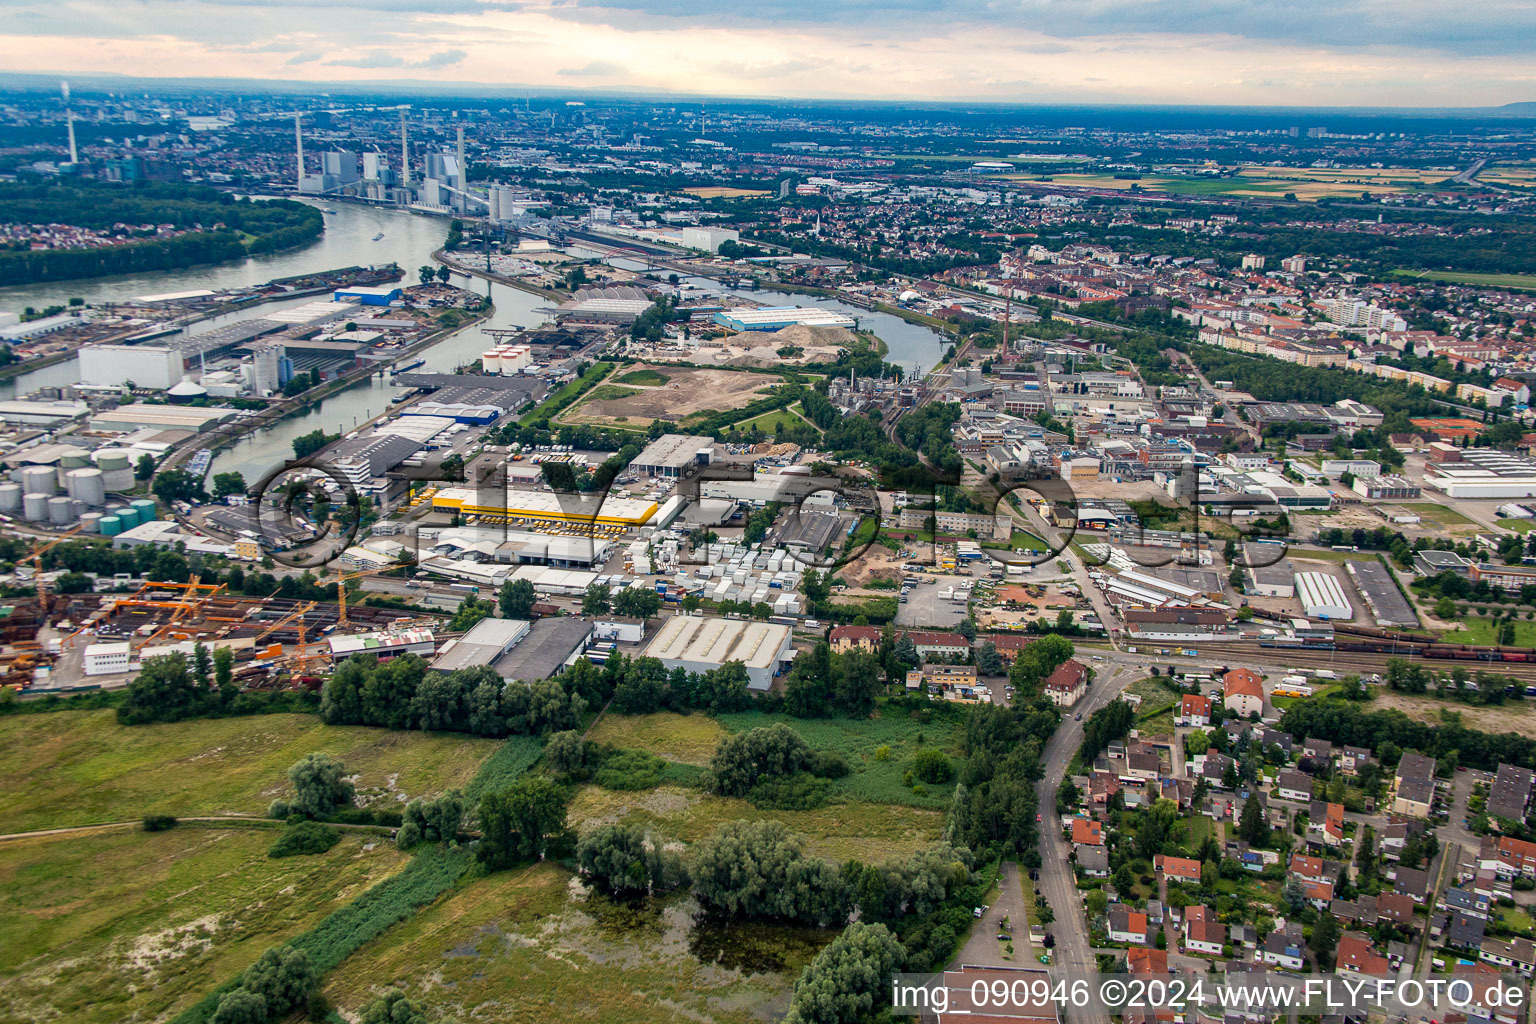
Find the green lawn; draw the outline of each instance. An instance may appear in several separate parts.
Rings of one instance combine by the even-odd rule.
[[[642,749],[666,760],[695,765],[706,765],[726,732],[714,719],[702,714],[686,715],[664,712],[641,715],[622,715],[609,711],[588,736],[591,740],[617,747]]]
[[[359,796],[393,803],[467,784],[480,766],[498,747],[498,741],[452,735],[324,725],[315,715],[270,715],[121,727],[110,709],[21,715],[0,719],[0,777],[7,779],[7,799],[0,804],[0,833],[135,819],[151,813],[176,815],[262,814],[272,798],[290,795],[285,771],[306,753],[322,750],[339,758],[357,778]]]
[[[398,869],[407,859],[393,845],[371,836],[349,835],[325,854],[272,859],[265,854],[276,832],[268,829],[216,829],[186,826],[152,835],[134,829],[8,841],[0,847],[0,1010],[0,1020],[115,1024],[132,1020],[165,1020],[245,968],[270,946],[281,944]]]
[[[1479,618],[1462,619],[1460,628],[1447,632],[1443,638],[1448,641],[1480,645],[1496,645],[1496,629],[1491,618]],[[1515,647],[1536,647],[1536,623],[1518,618],[1515,622]]]
[[[1423,271],[1404,269],[1393,270],[1394,275],[1417,279],[1426,279],[1438,282],[1509,288],[1536,289],[1536,275],[1469,273],[1442,271]]]
[[[1503,519],[1498,523],[1501,527],[1517,534],[1524,534],[1536,529],[1536,520],[1530,519]]]
[[[354,1020],[377,991],[395,985],[426,1006],[428,1020],[558,1021],[582,1024],[649,1024],[665,1019],[750,1024],[783,1016],[793,982],[835,931],[757,923],[730,927],[696,919],[697,905],[684,894],[633,904],[618,904],[577,885],[568,871],[552,862],[475,879],[364,947],[327,978],[324,991]]]
[[[922,712],[930,717],[927,722],[895,715],[862,720],[840,719],[798,719],[788,716],[750,712],[717,716],[723,726],[733,732],[781,722],[796,730],[813,748],[840,751],[848,760],[853,770],[848,776],[833,783],[832,796],[883,804],[905,804],[923,807],[946,808],[955,783],[924,785],[924,793],[917,793],[903,783],[903,774],[910,766],[911,759],[920,749],[933,748],[949,753],[958,772],[963,724],[955,709],[937,708]]]
[[[1505,925],[1525,937],[1530,937],[1536,926],[1529,912],[1519,907],[1500,908],[1496,911]]]

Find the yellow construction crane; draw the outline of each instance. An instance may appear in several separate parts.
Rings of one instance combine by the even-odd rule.
[[[258,644],[269,635],[297,620],[300,646],[304,644],[305,636],[305,627],[303,621],[304,616],[317,606],[317,602],[311,601],[302,603],[286,616],[259,633],[255,639],[254,644]]]
[[[336,578],[320,582],[320,586],[336,585],[338,593],[339,617],[338,625],[346,625],[348,621],[346,590],[346,583],[352,580],[379,574],[400,568],[412,566],[415,562],[401,562],[377,568],[349,573],[338,572]]]
[[[34,550],[30,558],[34,568],[34,578],[36,586],[40,610],[46,614],[48,608],[47,584],[42,575],[41,556],[68,538],[82,531],[85,527],[83,523]]]

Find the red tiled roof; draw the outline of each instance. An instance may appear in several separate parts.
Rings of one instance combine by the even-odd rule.
[[[1238,668],[1227,672],[1224,677],[1224,695],[1229,697],[1234,695],[1253,696],[1263,699],[1262,677],[1251,670],[1244,668]]]

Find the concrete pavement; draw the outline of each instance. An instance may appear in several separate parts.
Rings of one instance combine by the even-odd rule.
[[[1019,865],[1012,861],[1004,861],[998,881],[999,892],[980,920],[974,921],[969,938],[954,961],[954,965],[1017,966],[1033,962],[1036,954],[1029,942],[1027,916]],[[1001,931],[1006,917],[1013,939],[1014,953],[1011,961],[1002,958],[1003,945],[996,937]]]

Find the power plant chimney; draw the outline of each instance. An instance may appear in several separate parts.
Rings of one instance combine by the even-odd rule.
[[[304,157],[301,126],[301,116],[298,112],[294,116],[297,160],[297,169],[296,190],[301,190],[304,176]]]
[[[400,113],[400,127],[402,162],[401,179],[403,188],[410,189],[411,182],[410,162],[405,110],[401,108]]]
[[[74,127],[73,113],[70,104],[70,88],[67,81],[62,81],[61,86],[62,97],[66,107],[66,115],[68,139],[71,164],[78,164],[79,160]]]

